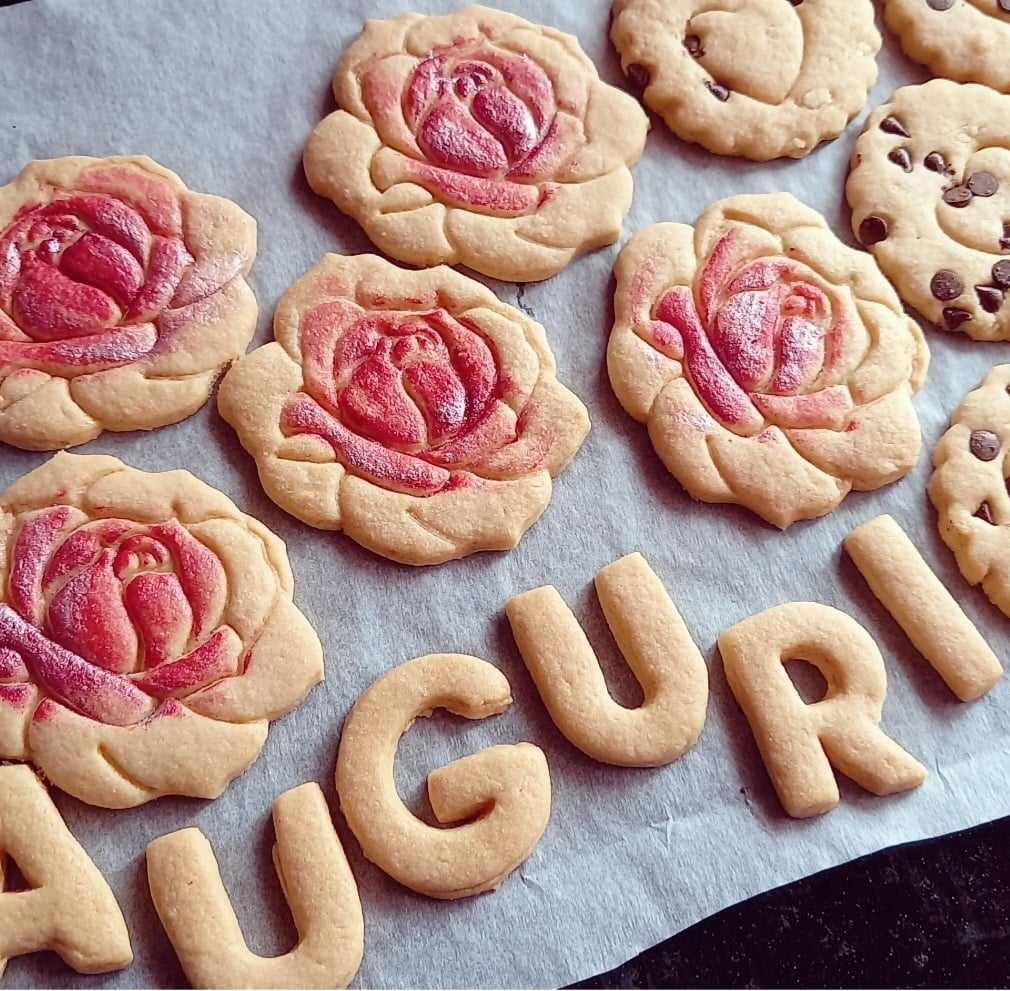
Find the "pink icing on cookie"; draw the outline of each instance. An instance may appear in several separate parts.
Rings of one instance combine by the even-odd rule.
[[[241,673],[243,643],[232,628],[222,623],[227,593],[227,573],[217,555],[175,520],[147,525],[121,519],[88,520],[67,506],[55,506],[27,516],[12,539],[6,604],[0,602],[0,682],[34,683],[51,699],[87,717],[113,725],[131,725],[152,714],[160,700],[183,697],[218,680]],[[36,717],[45,718],[45,708]]]
[[[833,313],[832,302],[821,288],[805,280],[802,272],[786,258],[753,256],[740,227],[729,227],[704,262],[694,288],[674,287],[658,299],[654,320],[642,328],[662,352],[676,358],[681,350],[691,384],[709,411],[725,425],[741,433],[755,434],[768,420],[783,427],[827,427],[836,425],[852,408],[851,397],[844,386],[820,387],[819,383],[841,357],[847,325],[844,313]],[[649,272],[642,272],[642,292],[650,285]]]
[[[493,347],[475,326],[440,309],[419,313],[397,311],[367,312],[348,301],[333,301],[313,307],[302,319],[300,336],[305,390],[291,397],[282,411],[281,424],[286,434],[311,433],[324,440],[347,470],[392,490],[426,497],[458,485],[459,470],[475,466],[515,441],[522,428],[513,411],[500,400],[509,378],[502,370]],[[524,464],[515,463],[517,472],[533,470],[528,450]]]

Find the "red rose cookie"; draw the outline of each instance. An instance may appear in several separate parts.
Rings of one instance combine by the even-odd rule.
[[[116,808],[133,806],[168,793],[213,799],[254,760],[266,740],[268,721],[291,711],[322,677],[321,647],[315,633],[291,601],[292,579],[283,543],[257,521],[239,512],[227,498],[184,471],[147,475],[111,457],[59,455],[13,484],[0,498],[0,759],[31,761],[57,786],[90,804]]]
[[[616,241],[631,203],[632,179],[628,168],[641,157],[649,122],[632,97],[603,82],[574,37],[483,6],[469,6],[449,16],[425,17],[410,12],[391,20],[371,20],[340,60],[332,83],[339,109],[319,124],[305,148],[305,170],[312,188],[355,218],[382,252],[413,265],[462,264],[500,280],[531,281],[554,275],[579,253]]]
[[[176,175],[144,156],[100,159],[77,157],[31,162],[12,183],[0,188],[0,440],[28,449],[49,450],[80,444],[108,430],[149,429],[179,421],[200,408],[221,370],[245,350],[255,328],[257,306],[244,278],[256,254],[255,221],[228,199],[190,192]]]
[[[778,527],[830,512],[851,489],[871,490],[905,476],[916,462],[921,442],[919,423],[910,398],[924,380],[929,354],[917,325],[903,313],[899,299],[867,254],[843,246],[820,216],[786,193],[723,199],[704,212],[694,227],[662,223],[639,232],[623,250],[617,264],[616,321],[607,350],[611,385],[627,412],[648,425],[653,444],[669,470],[697,500],[743,504]]]
[[[274,325],[276,340],[240,360],[222,381],[218,407],[257,462],[262,485],[277,504],[312,526],[341,530],[371,550],[407,564],[434,564],[481,550],[512,548],[550,502],[552,478],[568,464],[590,427],[583,403],[555,379],[555,365],[542,327],[474,281],[444,267],[408,272],[372,255],[329,256],[290,287],[279,304]]]

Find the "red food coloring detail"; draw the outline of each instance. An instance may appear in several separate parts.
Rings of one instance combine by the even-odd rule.
[[[316,306],[303,317],[300,335],[305,391],[292,397],[282,410],[281,425],[286,434],[312,433],[324,440],[347,470],[393,490],[425,497],[446,490],[452,479],[450,469],[473,467],[517,438],[515,416],[500,400],[509,378],[502,374],[495,351],[476,326],[444,311],[367,313],[348,301],[334,301]]]
[[[751,260],[739,227],[731,227],[714,246],[697,279],[694,291],[685,287],[670,289],[656,306],[656,343],[664,353],[675,353],[679,344],[690,380],[708,410],[723,423],[739,430],[754,431],[767,417],[783,426],[827,425],[852,405],[846,389],[838,388],[809,393],[825,369],[830,369],[839,358],[846,324],[843,315],[833,315],[830,300],[819,287],[806,282],[787,259],[762,257]],[[660,330],[668,327],[666,338]]]
[[[30,368],[65,377],[94,372],[134,362],[151,353],[158,340],[157,320],[169,311],[177,291],[196,264],[181,238],[181,211],[177,192],[164,180],[128,167],[88,169],[81,181],[86,190],[67,194],[57,191],[50,202],[26,205],[0,235],[0,374],[18,368]],[[206,296],[223,283],[201,286]]]
[[[543,204],[535,185],[554,178],[555,171],[569,159],[582,140],[573,128],[560,126],[552,81],[529,55],[489,47],[483,40],[458,39],[452,46],[438,50],[419,62],[404,86],[401,98],[404,119],[414,135],[423,160],[405,158],[407,176],[449,204],[504,215],[529,214]],[[384,83],[366,73],[361,82],[366,102],[387,113],[388,102],[395,97]]]
[[[50,602],[46,624],[49,634],[59,643],[77,653],[90,663],[118,673],[128,673],[135,665],[138,649],[138,639],[120,595],[121,585],[112,568],[113,552],[104,548],[97,559],[62,585]]]
[[[0,647],[0,682],[13,682],[26,681],[28,674],[27,669],[19,653],[11,648]]]
[[[7,594],[11,605],[0,604],[0,682],[32,683],[53,699],[83,716],[113,725],[132,725],[155,712],[155,699],[183,697],[218,680],[238,674],[243,642],[230,627],[220,625],[227,593],[226,571],[217,556],[178,522],[143,524],[114,518],[89,521],[75,527],[75,510],[59,505],[26,517],[12,541]]]
[[[451,205],[476,208],[504,216],[518,216],[533,212],[540,203],[540,195],[536,187],[507,181],[499,181],[479,178],[432,166],[425,163],[408,160],[407,171],[411,178],[430,192],[438,194]]]
[[[177,576],[172,573],[146,572],[137,575],[125,586],[123,600],[131,621],[140,632],[144,650],[145,667],[155,667],[183,654],[193,625],[193,613]]]
[[[35,696],[35,689],[31,684],[0,684],[0,704],[5,704],[17,710],[23,710],[29,705]]]
[[[50,640],[6,605],[0,603],[0,646],[17,650],[24,660],[35,682],[51,696],[84,716],[112,725],[126,726],[138,722],[154,710],[154,702],[127,679],[89,663],[75,653]],[[35,718],[46,718],[37,709]]]
[[[72,510],[64,505],[40,511],[22,524],[14,542],[8,584],[10,603],[25,620],[37,626],[42,623],[44,604],[41,587],[44,575],[45,562],[64,535],[64,529],[72,515]]]
[[[185,697],[198,689],[225,678],[237,674],[242,648],[241,642],[235,633],[227,627],[220,627],[201,645],[188,654],[173,661],[159,666],[135,683],[142,690],[159,699]]]

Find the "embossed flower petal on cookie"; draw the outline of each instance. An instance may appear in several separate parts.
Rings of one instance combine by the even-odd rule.
[[[960,0],[956,3],[937,0],[884,0],[884,14],[887,25],[898,37],[904,50],[909,57],[928,66],[934,74],[962,82],[980,83],[1010,94],[1010,64],[1006,57],[1010,39],[1010,4],[1005,0]]]
[[[661,115],[675,134],[718,154],[739,155],[757,160],[806,156],[823,140],[836,138],[863,106],[877,75],[875,57],[881,45],[870,0],[808,0],[802,3],[772,0],[614,0],[611,36],[627,75],[644,90],[644,103]]]
[[[336,783],[341,809],[366,858],[406,887],[434,898],[454,899],[493,890],[533,853],[547,826],[551,805],[551,783],[545,755],[530,743],[492,746],[434,770],[428,777],[428,796],[437,821],[450,828],[436,828],[415,817],[398,796],[392,770],[398,741],[415,719],[439,707],[469,719],[480,719],[503,712],[512,702],[508,681],[498,669],[477,657],[440,653],[406,661],[376,680],[358,699],[344,724],[337,761]]]
[[[16,481],[0,498],[0,758],[30,760],[57,786],[91,804],[115,808],[133,806],[168,793],[214,798],[255,759],[266,738],[268,721],[289,712],[322,677],[322,653],[317,637],[291,601],[292,581],[283,544],[258,522],[240,513],[228,499],[185,472],[145,475],[110,457],[62,455]]]
[[[190,192],[177,176],[143,156],[100,159],[77,157],[31,162],[12,183],[0,188],[0,440],[28,449],[49,450],[89,441],[103,430],[150,429],[185,418],[204,403],[219,372],[245,349],[255,328],[256,303],[244,278],[256,253],[255,221],[227,199]]]
[[[474,281],[444,267],[421,271],[403,270],[376,256],[328,256],[286,291],[275,316],[275,340],[237,363],[222,382],[218,406],[258,465],[261,482],[273,501],[312,526],[342,531],[371,550],[406,564],[435,564],[482,550],[511,549],[547,507],[555,477],[575,454],[590,426],[585,406],[555,378],[555,364],[542,327]]]
[[[951,418],[950,426],[933,451],[934,472],[929,484],[930,498],[937,511],[940,536],[955,555],[962,575],[972,585],[981,584],[987,596],[1003,612],[1010,616],[1010,474],[1007,454],[1010,443],[1010,366],[1005,364],[993,368],[979,387],[967,395]]]
[[[501,280],[530,281],[552,276],[578,254],[616,241],[632,200],[630,168],[642,154],[649,120],[630,96],[602,82],[594,66],[572,36],[501,11],[473,5],[447,16],[425,17],[411,12],[391,20],[368,20],[359,38],[345,51],[335,71],[333,86],[339,109],[321,122],[308,140],[303,160],[311,187],[356,219],[384,253],[413,265],[462,264]]]
[[[977,340],[1010,340],[1010,306],[1005,299],[1010,280],[1002,279],[1003,263],[1010,265],[1010,242],[1005,235],[1010,226],[1010,98],[986,87],[938,79],[897,90],[887,104],[872,112],[856,145],[846,189],[854,231],[895,286],[903,300],[942,330],[962,332]],[[897,168],[893,155],[900,150],[909,167]],[[897,133],[891,122],[900,122],[903,134]],[[877,222],[884,226],[877,237]],[[966,0],[957,6],[971,7]]]
[[[874,489],[904,476],[916,463],[922,439],[911,397],[924,379],[929,355],[917,325],[903,313],[898,298],[869,257],[840,243],[820,216],[786,193],[736,197],[718,202],[703,213],[695,227],[663,223],[638,232],[623,250],[616,265],[615,322],[608,348],[608,369],[612,385],[625,410],[648,427],[653,444],[666,466],[695,499],[743,504],[780,528],[831,511],[851,489]]]

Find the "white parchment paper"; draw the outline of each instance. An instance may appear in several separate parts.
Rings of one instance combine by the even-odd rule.
[[[881,512],[893,513],[1003,656],[1008,621],[962,580],[940,539],[925,491],[930,451],[957,403],[1010,349],[929,331],[933,365],[918,404],[926,442],[917,471],[878,493],[852,495],[829,517],[779,533],[742,509],[696,504],[666,475],[641,427],[622,412],[608,385],[603,356],[612,316],[614,246],[581,259],[547,282],[526,287],[489,283],[545,325],[563,380],[588,403],[594,428],[571,468],[557,481],[551,507],[516,549],[419,571],[386,562],[339,535],[315,531],[279,511],[260,490],[254,467],[211,403],[186,422],[150,434],[106,435],[78,450],[114,454],[144,470],[187,467],[265,522],[286,540],[296,578],[296,601],[316,626],[326,651],[327,679],[294,714],[273,725],[261,758],[214,803],[170,799],[116,814],[56,796],[69,825],[110,881],[127,916],[137,958],[131,970],[100,978],[80,978],[50,954],[11,961],[6,986],[175,986],[186,982],[153,910],[146,881],[144,846],[160,834],[195,823],[209,836],[251,947],[264,954],[286,951],[295,936],[270,864],[270,804],[284,789],[319,780],[336,812],[332,778],[341,722],[354,700],[383,670],[433,650],[472,653],[499,664],[512,683],[515,703],[506,714],[474,724],[444,715],[410,729],[399,750],[398,777],[405,800],[425,815],[424,777],[433,767],[493,743],[530,739],[547,751],[554,788],[552,823],[532,857],[495,894],[449,903],[431,901],[399,887],[364,859],[337,813],[335,819],[358,880],[366,919],[366,955],[357,982],[365,986],[539,986],[564,984],[610,967],[715,911],[761,891],[889,845],[947,832],[1010,813],[1009,678],[977,704],[959,705],[870,594],[839,544],[851,527]],[[407,0],[38,0],[0,12],[0,184],[33,158],[146,152],[181,175],[191,188],[232,197],[259,222],[259,252],[250,280],[261,306],[256,345],[269,341],[273,308],[286,287],[328,251],[371,251],[359,227],[310,191],[301,168],[302,145],[316,122],[334,107],[329,85],[333,65],[366,16],[395,16]],[[844,784],[841,806],[822,819],[787,820],[774,798],[745,721],[727,688],[715,644],[721,629],[772,604],[809,598],[842,608],[868,627],[885,653],[890,682],[883,727],[932,771],[925,785],[911,794],[880,800]],[[544,583],[555,584],[586,627],[619,699],[635,703],[635,689],[604,624],[590,581],[600,567],[635,548],[643,551],[672,594],[710,665],[711,696],[707,724],[695,750],[659,770],[621,770],[590,762],[555,731],[515,649],[502,608],[508,596]],[[842,137],[801,161],[764,164],[722,159],[679,143],[656,118],[644,159],[635,169],[635,197],[624,235],[661,220],[692,222],[709,202],[736,192],[789,190],[824,213],[838,234],[850,241],[842,184],[862,116]],[[498,0],[500,6],[575,33],[608,82],[624,85],[608,38],[609,0]],[[881,103],[898,85],[926,78],[887,36],[869,106]],[[2,448],[0,486],[42,463],[47,456]],[[451,0],[408,0],[419,11],[448,12]]]

